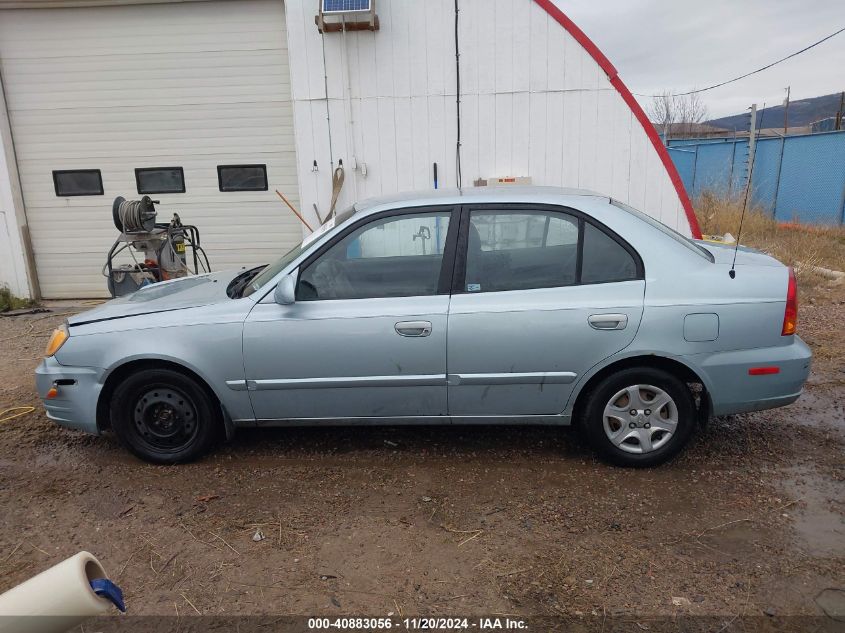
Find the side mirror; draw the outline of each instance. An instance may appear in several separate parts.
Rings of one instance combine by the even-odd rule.
[[[276,287],[274,294],[274,299],[277,304],[282,305],[291,305],[295,303],[295,294],[297,274],[298,271],[294,271],[283,278]]]

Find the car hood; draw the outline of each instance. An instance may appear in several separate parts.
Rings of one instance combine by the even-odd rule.
[[[131,294],[111,300],[91,310],[69,317],[68,322],[71,326],[121,318],[205,306],[230,300],[226,292],[228,285],[243,269],[187,277],[149,285]]]
[[[739,245],[736,255],[736,265],[784,266],[783,264],[773,257],[762,252],[751,248]],[[715,263],[731,265],[734,259],[735,246],[701,240],[694,241],[713,255]]]

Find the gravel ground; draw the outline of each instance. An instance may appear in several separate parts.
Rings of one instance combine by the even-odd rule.
[[[50,329],[63,318],[61,307],[47,314],[0,319],[0,408],[33,404],[37,411],[0,424],[0,592],[83,548],[94,553],[125,592],[130,614],[307,614],[511,614],[547,616],[824,615],[817,597],[824,588],[845,589],[845,359],[845,288],[834,288],[802,306],[800,330],[818,356],[807,392],[798,403],[784,409],[712,420],[681,457],[663,468],[633,471],[599,463],[570,429],[498,427],[308,429],[245,431],[200,463],[176,467],[148,466],[125,453],[110,434],[99,439],[53,426],[38,406],[32,374]]]

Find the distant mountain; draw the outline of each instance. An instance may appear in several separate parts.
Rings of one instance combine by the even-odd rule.
[[[796,127],[807,126],[816,121],[836,115],[840,105],[840,93],[833,94],[798,100],[792,100],[789,105],[788,120],[788,127]],[[757,114],[757,128],[782,128],[784,124],[784,105],[780,105],[759,110]],[[728,130],[747,131],[749,124],[749,117],[748,112],[706,121],[708,125]]]

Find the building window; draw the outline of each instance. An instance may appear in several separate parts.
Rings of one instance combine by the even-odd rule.
[[[217,165],[218,174],[219,190],[223,192],[246,191],[264,191],[268,190],[268,185],[266,165],[262,164],[255,164],[253,165]]]
[[[186,192],[183,167],[155,167],[153,168],[136,168],[135,173],[138,194],[182,193]]]
[[[54,170],[52,173],[56,195],[60,197],[73,196],[100,195],[104,194],[101,171],[98,169],[85,169],[81,170]]]

